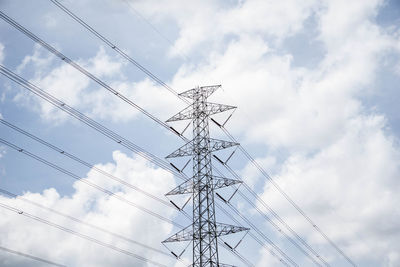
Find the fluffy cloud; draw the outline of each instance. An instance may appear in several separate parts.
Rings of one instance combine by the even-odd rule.
[[[3,61],[5,56],[4,51],[4,46],[1,42],[0,44],[0,63],[1,65]]]
[[[23,74],[30,69],[34,69],[33,78],[29,81],[71,106],[86,113],[93,118],[110,119],[114,121],[127,121],[136,118],[139,112],[128,104],[124,102],[106,89],[100,86],[68,64],[63,63],[56,64],[60,60],[52,55],[36,44],[32,55],[25,56],[22,62],[17,69],[18,73]],[[94,75],[116,90],[142,107],[149,110],[157,115],[165,114],[165,110],[169,110],[171,114],[176,111],[176,107],[177,100],[173,95],[147,78],[138,82],[132,81],[125,76],[121,68],[127,63],[114,55],[113,57],[108,54],[103,47],[100,47],[96,55],[86,60],[81,59],[76,62]],[[43,119],[52,122],[61,123],[67,119],[68,115],[44,100],[40,99],[23,89],[13,97],[15,101],[28,107],[32,108],[41,115]],[[156,94],[162,102],[156,101],[154,97]]]
[[[236,113],[237,118],[232,126],[234,132],[247,135],[249,141],[266,143],[270,146],[277,147],[281,146],[299,149],[315,149],[331,142],[340,135],[347,122],[362,112],[362,104],[357,96],[370,89],[374,82],[375,75],[381,59],[393,46],[394,41],[384,34],[380,34],[378,27],[370,22],[370,14],[364,14],[362,22],[351,26],[353,34],[341,39],[341,48],[335,49],[322,57],[318,66],[314,69],[293,66],[293,55],[289,54],[278,55],[275,50],[270,48],[265,40],[256,36],[244,36],[230,43],[225,51],[221,54],[213,54],[209,63],[199,70],[181,70],[176,79],[184,79],[188,81],[204,80],[201,78],[206,76],[209,83],[218,83],[222,80],[228,94],[234,98],[239,108],[245,107],[245,111]],[[321,13],[321,38],[325,47],[331,46],[329,33],[323,32],[325,28],[331,29],[326,24],[334,24],[338,18],[334,18],[330,21],[325,19],[325,13]]]
[[[280,41],[278,45],[260,34],[259,26],[256,22],[252,28],[245,23],[235,28],[241,29],[237,37],[227,41],[223,49],[212,50],[205,63],[196,68],[184,65],[174,78],[174,82],[187,83],[206,80],[206,84],[222,83],[228,93],[215,97],[222,103],[231,97],[243,111],[239,109],[230,125],[234,133],[244,135],[246,142],[286,150],[289,157],[282,162],[276,162],[275,172],[279,177],[278,181],[343,249],[357,261],[370,264],[381,263],[385,266],[397,266],[399,257],[397,243],[400,233],[396,223],[399,219],[399,210],[393,211],[393,204],[399,201],[395,195],[398,190],[399,162],[399,150],[393,135],[387,132],[387,122],[382,114],[370,113],[363,103],[361,96],[379,88],[375,80],[386,55],[398,57],[398,35],[391,35],[388,30],[379,26],[375,20],[383,1],[371,1],[358,2],[327,1],[311,6],[306,16],[292,16],[297,25],[314,15],[314,40],[321,49],[319,62],[316,66],[306,67],[294,64],[295,54],[279,49],[285,37],[292,36],[302,28],[285,28],[285,20],[280,20],[282,36],[276,36]],[[204,32],[210,33],[203,39],[219,44],[223,35],[236,34],[224,23],[215,23],[215,17],[224,18],[224,13],[214,6],[207,5],[215,10],[216,16],[207,20],[202,27],[210,30],[199,29],[197,18],[196,27],[188,34],[190,22],[185,25],[183,15],[163,14],[172,17],[176,16],[181,32],[174,48],[186,52],[201,44],[202,40],[192,39]],[[312,243],[321,245],[323,241],[288,207],[280,196],[273,194],[274,190],[267,185],[262,196],[270,203]],[[230,10],[240,22],[241,14],[246,14],[246,6],[254,5],[255,1],[247,1]],[[253,184],[257,178],[248,166],[241,172],[249,175]],[[324,247],[330,261],[337,260],[336,254]],[[270,158],[266,158],[263,162],[267,169],[271,163]],[[208,15],[207,9],[202,9],[203,4],[192,8],[198,8]],[[274,35],[273,31],[267,27],[265,32]]]
[[[39,193],[24,193],[21,197],[52,208],[108,230],[125,236],[156,248],[160,248],[161,237],[167,237],[172,231],[171,225],[104,194],[82,183],[76,182],[74,186],[75,192],[70,196],[60,196],[56,190],[51,188]],[[25,252],[71,266],[109,266],[113,265],[124,266],[147,266],[147,264],[132,258],[81,239],[9,211],[1,209],[0,223],[1,245],[20,251]],[[114,175],[155,195],[160,196],[173,186],[174,181],[171,175],[160,169],[156,169],[140,158],[132,158],[116,150],[113,154],[114,163],[97,164],[97,167]],[[164,256],[87,227],[75,223],[69,220],[26,203],[18,199],[1,196],[0,201],[5,204],[19,208],[29,213],[94,237],[102,241],[165,264],[172,265],[172,261]],[[164,216],[173,219],[174,209],[167,209],[159,203],[134,191],[121,186],[90,169],[84,179],[97,184],[137,204],[148,208]],[[10,266],[17,266],[26,265],[29,261],[29,266],[42,266],[31,261],[5,254],[0,259],[0,263]]]
[[[205,56],[214,49],[224,45],[225,39],[231,35],[240,37],[244,35],[255,34],[259,34],[281,39],[294,34],[303,28],[304,21],[308,18],[315,7],[316,1],[312,0],[302,1],[301,3],[291,0],[277,1],[262,1],[258,0],[246,1],[241,1],[236,5],[230,5],[221,1],[203,1],[195,3],[186,1],[176,0],[172,1],[134,1],[133,6],[154,20],[159,22],[161,20],[173,20],[177,25],[179,29],[179,35],[170,52],[175,55],[191,53],[201,53]]]
[[[261,147],[261,161],[266,168],[273,167],[279,183],[334,240],[357,261],[374,265],[395,266],[399,264],[398,229],[399,212],[392,203],[398,203],[399,151],[396,139],[388,130],[384,114],[371,113],[362,98],[364,94],[381,89],[376,79],[386,56],[399,57],[399,31],[396,25],[389,29],[379,26],[375,19],[384,2],[375,0],[350,1],[241,1],[235,5],[227,5],[214,1],[191,2],[174,0],[170,1],[136,1],[134,6],[156,23],[173,21],[178,28],[178,36],[171,51],[173,54],[184,53],[201,59],[199,64],[183,64],[171,79],[171,86],[181,91],[199,84],[223,84],[225,90],[215,94],[215,101],[240,106],[229,126],[242,142]],[[104,90],[90,86],[88,80],[62,64],[55,69],[38,72],[33,80],[77,107],[82,107],[94,117],[128,120],[136,116],[132,109]],[[177,111],[176,102],[167,92],[149,80],[131,81],[119,73],[124,63],[100,50],[93,59],[79,61],[97,75],[110,80],[112,86],[134,101],[157,115],[172,114]],[[261,197],[277,209],[281,215],[312,243],[322,247],[324,252],[333,263],[337,259],[334,252],[328,250],[324,243],[267,184]],[[248,181],[255,184],[259,178],[248,165],[241,173],[249,177]],[[302,57],[303,53],[317,57],[317,61],[312,64]],[[299,52],[290,50],[290,42],[304,49]],[[49,110],[40,106],[41,114],[53,114]],[[37,61],[46,70],[47,60]],[[266,156],[265,146],[273,156]],[[279,150],[285,151],[283,156],[277,155]]]
[[[392,204],[400,201],[397,193],[400,186],[398,179],[400,172],[399,160],[400,152],[395,144],[393,137],[387,135],[384,130],[384,119],[378,115],[377,116],[360,117],[351,121],[351,126],[346,129],[344,135],[318,153],[310,157],[303,155],[293,155],[284,163],[278,176],[277,181],[286,192],[304,208],[306,212],[321,226],[330,237],[334,240],[357,261],[381,262],[383,266],[397,266],[399,262],[393,260],[399,257],[399,249],[397,241],[400,237],[400,233],[396,222],[400,220],[400,210]],[[319,244],[324,241],[297,212],[292,209],[278,192],[268,184],[262,197],[284,216],[286,220],[292,223],[298,231],[308,238],[313,243]]]

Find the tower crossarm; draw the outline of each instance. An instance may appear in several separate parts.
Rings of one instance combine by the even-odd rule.
[[[185,228],[170,237],[163,241],[163,243],[175,242],[184,241],[191,241],[195,239],[199,239],[204,237],[199,237],[198,233],[194,233],[192,225],[190,225]],[[218,237],[222,236],[236,233],[244,231],[249,231],[250,229],[245,227],[226,224],[220,223],[216,223],[216,229],[215,233],[203,233],[213,235]]]
[[[194,191],[193,179],[191,178],[178,186],[166,194],[167,195],[175,195],[182,194],[193,193]],[[235,184],[242,183],[242,181],[215,176],[213,176],[212,180],[212,184],[214,189],[217,189],[233,185]]]
[[[181,96],[186,97],[191,99],[195,99],[198,95],[203,95],[206,99],[218,89],[222,86],[220,85],[212,85],[210,86],[204,86],[198,87],[191,89],[179,94]]]
[[[205,104],[205,108],[203,111],[206,115],[211,115],[223,112],[237,108],[235,106],[206,102]],[[195,118],[195,112],[193,108],[193,105],[190,105],[184,109],[166,121],[167,122],[171,122],[175,121],[186,120]]]
[[[187,143],[172,153],[167,156],[166,158],[171,158],[187,156],[191,156],[196,154],[200,154],[201,152],[198,147],[194,146],[194,141],[192,140]],[[239,143],[210,138],[208,138],[209,144],[209,152],[212,152],[239,145]]]
[[[219,262],[218,267],[236,267],[238,266],[227,264],[220,263]],[[195,265],[191,264],[187,267],[192,267]]]

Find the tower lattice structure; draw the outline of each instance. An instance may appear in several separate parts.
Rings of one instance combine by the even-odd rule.
[[[221,236],[248,230],[247,228],[220,223],[216,221],[215,207],[214,202],[214,190],[239,183],[241,181],[220,177],[214,176],[212,170],[212,152],[239,145],[238,143],[226,141],[210,138],[209,129],[209,123],[211,115],[234,109],[237,107],[207,102],[208,97],[221,87],[220,85],[197,87],[179,94],[192,100],[192,104],[166,121],[169,122],[184,120],[192,120],[193,128],[193,139],[166,157],[169,158],[191,156],[193,165],[193,176],[189,179],[165,195],[192,194],[193,206],[193,213],[192,224],[163,241],[163,243],[182,241],[193,241],[193,267],[203,267],[228,266],[219,263],[218,244],[218,238]]]

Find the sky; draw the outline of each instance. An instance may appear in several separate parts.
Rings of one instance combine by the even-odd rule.
[[[62,0],[60,2],[176,91],[182,92],[198,86],[219,84],[223,87],[210,97],[210,101],[239,107],[225,127],[322,231],[359,266],[400,266],[400,147],[399,85],[400,81],[400,2],[396,0],[306,0],[170,1],[140,0]],[[164,195],[182,182],[177,178],[46,102],[0,74],[0,113],[2,119],[96,166],[87,168],[1,124],[0,137],[77,175],[78,181],[4,145],[0,145],[0,189],[14,193],[18,198],[0,194],[0,203],[96,238],[103,242],[170,266],[187,266],[191,259],[190,248],[183,256],[182,262],[73,221],[23,201],[29,200],[169,253],[160,243],[180,229],[81,182],[95,183],[119,196],[185,226],[191,223],[176,210],[163,205],[98,173],[96,167],[167,201]],[[181,140],[52,54],[1,19],[0,24],[0,64],[161,159],[184,144]],[[0,0],[0,10],[163,122],[184,108],[186,104],[155,82],[80,25],[49,0]],[[154,266],[142,261],[93,243],[0,207],[0,246],[69,266]],[[331,266],[351,266],[238,150],[228,163],[251,189],[266,203]],[[312,262],[294,246],[237,193],[230,202],[300,266],[314,266]],[[283,265],[274,256],[247,235],[236,249],[256,267]],[[0,251],[0,266],[50,266],[10,253]],[[246,266],[234,256],[221,248],[220,262],[240,266]],[[228,140],[224,132],[212,125],[210,131],[212,137]],[[234,224],[230,219],[217,209],[217,221]],[[235,245],[243,235],[237,234],[225,240]],[[174,244],[169,247],[176,253],[183,249],[184,244]],[[221,190],[223,196],[230,196],[235,188]],[[260,203],[249,197],[258,209],[265,210]],[[229,114],[223,113],[214,118],[223,121]],[[177,123],[172,126],[181,131],[186,125]],[[229,156],[228,151],[217,154],[222,158]],[[218,204],[229,210],[226,204],[217,199]],[[190,129],[184,135],[192,138]],[[239,191],[250,196],[242,187]],[[246,222],[235,216],[246,227]],[[184,162],[174,161],[180,167]]]

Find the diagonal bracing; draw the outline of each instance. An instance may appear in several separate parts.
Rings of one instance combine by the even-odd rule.
[[[183,241],[193,241],[193,267],[216,267],[221,266],[219,262],[218,247],[218,237],[242,231],[248,231],[249,229],[244,227],[229,225],[216,222],[216,218],[214,200],[214,190],[220,188],[238,183],[238,181],[224,178],[216,177],[212,175],[212,167],[211,160],[212,152],[230,147],[240,145],[237,143],[209,138],[209,125],[210,115],[218,113],[234,108],[234,107],[206,102],[207,98],[218,89],[220,85],[215,86],[209,86],[197,87],[180,94],[182,96],[192,99],[193,103],[190,106],[168,120],[168,122],[180,120],[192,119],[193,127],[193,139],[167,157],[168,158],[192,156],[193,168],[193,175],[192,179],[188,180],[167,194],[170,195],[191,193],[193,201],[193,223],[177,233],[163,241],[163,243]]]

